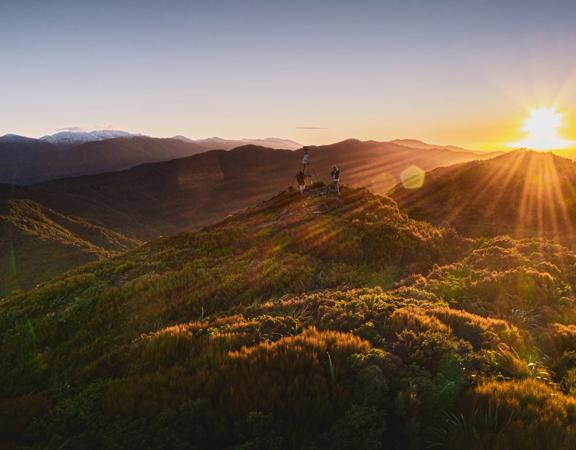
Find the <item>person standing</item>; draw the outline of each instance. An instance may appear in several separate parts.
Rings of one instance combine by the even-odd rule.
[[[298,184],[298,188],[301,195],[305,194],[304,193],[305,187],[305,175],[303,170],[299,170],[296,176],[296,179]]]
[[[306,176],[306,171],[309,167],[310,161],[309,148],[307,147],[303,147],[304,154],[300,167],[301,169],[304,173]]]
[[[338,194],[340,193],[339,188],[340,172],[339,168],[335,165],[332,167],[331,176],[334,191]]]

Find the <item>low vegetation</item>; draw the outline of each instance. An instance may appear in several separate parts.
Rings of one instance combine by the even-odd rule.
[[[5,447],[79,449],[189,449],[212,448],[267,449],[380,449],[464,448],[477,449],[558,449],[575,447],[576,379],[575,254],[560,245],[540,240],[515,240],[504,237],[472,241],[401,214],[393,201],[361,190],[344,189],[340,200],[318,186],[302,197],[292,192],[283,193],[258,207],[201,231],[153,241],[133,251],[71,271],[32,290],[0,300],[0,441]]]
[[[3,238],[0,242],[0,296],[9,294],[19,290],[25,290],[74,268],[94,260],[107,258],[135,247],[140,243],[136,240],[126,237],[121,234],[73,216],[67,216],[44,206],[32,200],[4,196],[0,193],[0,233]]]

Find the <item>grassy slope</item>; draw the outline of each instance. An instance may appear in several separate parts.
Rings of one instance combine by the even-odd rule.
[[[427,174],[425,185],[421,189],[409,190],[399,185],[390,193],[402,209],[412,217],[441,226],[451,226],[464,235],[475,236],[493,236],[507,234],[517,237],[544,237],[573,245],[576,237],[573,230],[576,223],[576,166],[573,161],[548,153],[519,150],[493,159],[471,162],[434,170]]]
[[[63,215],[32,200],[18,198],[3,201],[0,212],[0,235],[4,237],[0,245],[0,297],[16,289],[28,289],[36,284],[50,279],[68,270],[96,259],[108,257],[134,247],[138,242],[113,231],[92,224],[82,219]]]
[[[293,193],[283,193],[259,207],[204,230],[158,240],[113,259],[80,268],[34,290],[0,302],[0,357],[7,368],[0,373],[0,432],[4,441],[42,448],[420,448],[435,442],[447,448],[570,448],[576,444],[572,418],[576,412],[576,402],[569,394],[576,388],[573,347],[576,340],[574,297],[576,255],[558,245],[536,241],[515,241],[504,237],[476,243],[403,216],[391,200],[359,190],[345,189],[341,199],[323,195],[321,187],[302,198]]]

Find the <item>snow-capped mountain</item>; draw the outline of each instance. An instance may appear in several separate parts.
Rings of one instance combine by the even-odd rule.
[[[269,148],[284,149],[298,149],[301,145],[291,141],[275,138],[259,139],[229,140],[217,138],[194,140],[181,136],[173,138],[157,138],[116,130],[85,131],[81,129],[66,129],[51,135],[47,135],[37,139],[11,134],[0,137],[0,183],[27,184],[40,182],[51,179],[71,177],[123,170],[142,164],[185,158],[196,154],[213,150],[228,150],[250,144]]]
[[[90,142],[99,141],[122,137],[133,137],[138,135],[118,130],[98,130],[96,131],[85,132],[75,131],[62,131],[51,135],[47,135],[40,138],[42,141],[57,145],[68,145],[72,146]]]

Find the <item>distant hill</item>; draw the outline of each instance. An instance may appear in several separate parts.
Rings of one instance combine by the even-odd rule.
[[[402,209],[413,217],[439,225],[455,227],[459,232],[472,236],[509,234],[516,237],[533,236],[549,237],[564,242],[573,241],[576,218],[576,166],[573,161],[548,153],[518,150],[492,159],[472,162],[434,170],[426,175],[424,186],[419,189],[407,189],[400,185],[390,193]]]
[[[8,168],[18,170],[19,165],[26,164],[35,158],[44,156],[60,149],[57,146],[40,140],[28,138],[23,136],[13,135],[5,135],[0,138],[0,176],[4,177],[9,176]]]
[[[81,218],[66,215],[45,206],[35,200],[33,192],[16,186],[0,185],[0,297],[16,289],[28,289],[39,283],[50,279],[68,270],[97,259],[106,258],[134,247],[139,244],[136,240],[126,237],[121,234],[93,224]]]
[[[7,135],[0,137],[0,183],[19,184],[30,184],[55,179],[124,170],[144,163],[165,161],[189,156],[211,150],[229,150],[247,145],[251,145],[274,149],[293,150],[301,149],[302,145],[291,140],[277,138],[229,140],[216,137],[212,138],[193,140],[181,135],[170,138],[155,138],[119,131],[105,130],[92,132],[61,132],[38,139],[34,139],[15,135]],[[430,150],[429,160],[444,158],[438,150],[449,150],[459,155],[452,155],[457,162],[468,161],[470,157],[462,153],[477,153],[454,146],[439,146],[412,139],[400,139],[389,143],[370,141],[363,144],[378,148],[387,145],[394,145],[412,150]],[[391,174],[382,173],[379,178],[375,171],[371,182],[380,183]],[[352,139],[344,142],[345,148],[353,148],[359,141]],[[493,157],[497,153],[479,153],[475,158]],[[448,158],[444,160],[435,165],[444,165]],[[334,144],[317,148],[338,146]]]
[[[411,148],[426,149],[436,149],[440,148],[445,149],[456,151],[474,151],[460,147],[451,145],[439,145],[427,143],[416,139],[397,139],[389,142]]]
[[[26,184],[50,179],[122,170],[147,162],[163,161],[176,158],[181,158],[205,151],[207,149],[196,144],[183,142],[175,139],[160,139],[136,136],[94,141],[70,147],[66,145],[54,144],[39,140],[28,140],[20,142],[0,142],[0,182],[16,184]]]
[[[217,149],[229,150],[238,147],[246,145],[255,145],[269,148],[278,149],[296,150],[302,148],[303,145],[291,140],[278,138],[250,139],[237,139],[239,140],[224,139],[217,137],[193,140],[183,136],[175,136],[174,139],[178,139],[183,141],[197,144],[202,146],[208,150]]]
[[[201,231],[155,240],[127,253],[80,268],[32,290],[0,300],[0,444],[3,448],[132,449],[379,449],[422,449],[432,446],[448,449],[575,449],[574,348],[576,341],[575,254],[562,246],[533,239],[519,241],[502,237],[475,241],[405,216],[391,199],[344,186],[340,197],[327,193],[323,185],[314,185],[304,197],[290,190]]]
[[[270,149],[254,146],[243,146],[230,151],[210,151],[187,158],[136,167],[126,171],[52,181],[34,186],[35,191],[42,196],[46,204],[119,231],[144,239],[204,226],[233,212],[261,201],[293,184],[302,156],[300,152]],[[336,144],[316,147],[311,149],[313,180],[328,180],[332,164],[338,164],[342,171],[342,182],[351,185],[369,187],[374,193],[384,193],[397,183],[403,171],[414,165],[426,170],[483,157],[469,152],[456,152],[444,149],[421,150],[385,143],[370,141],[347,140]]]
[[[189,156],[206,151],[218,149],[227,150],[248,144],[263,145],[268,147],[294,150],[302,146],[294,141],[274,138],[260,139],[228,140],[217,138],[193,140],[180,136],[170,139],[149,137],[118,131],[105,130],[93,132],[62,132],[36,139],[13,135],[0,136],[0,183],[27,184],[59,178],[85,175],[124,170],[144,163],[165,161]]]

